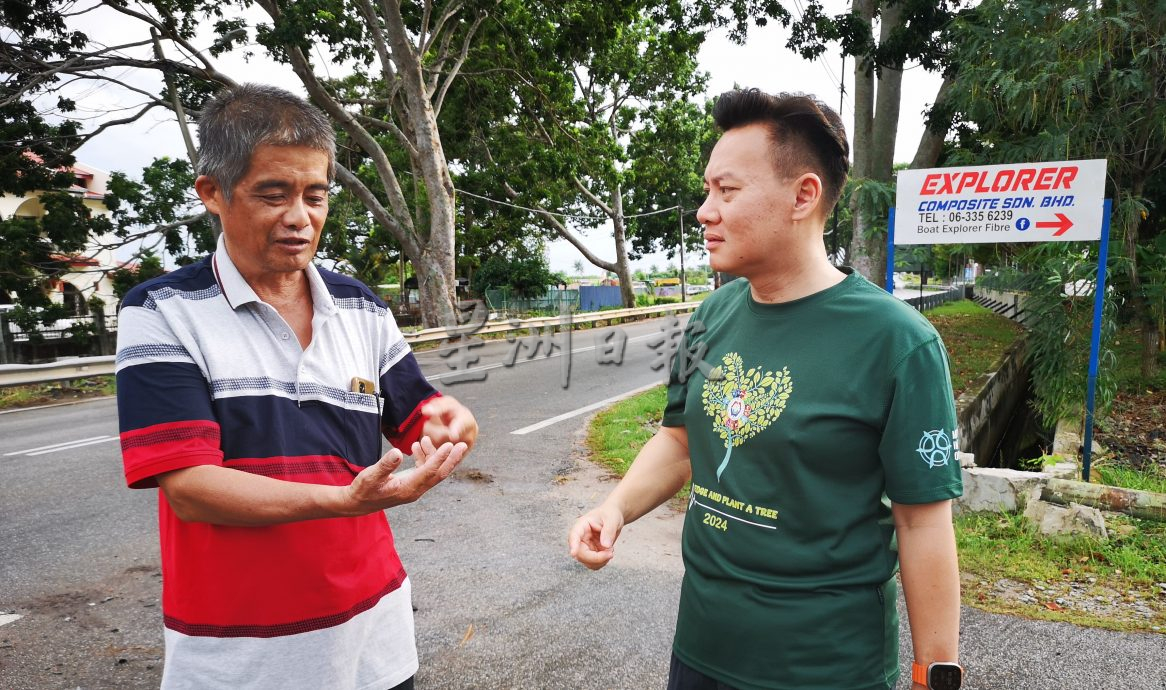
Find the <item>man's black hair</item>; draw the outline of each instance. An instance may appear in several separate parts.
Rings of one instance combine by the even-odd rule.
[[[768,128],[773,146],[773,160],[777,172],[784,177],[793,177],[809,171],[818,174],[823,183],[823,197],[827,213],[834,207],[841,195],[849,170],[849,147],[844,126],[838,114],[818,99],[808,95],[784,93],[771,94],[752,88],[727,91],[718,97],[713,108],[713,118],[719,128],[726,131],[753,124],[763,124]]]

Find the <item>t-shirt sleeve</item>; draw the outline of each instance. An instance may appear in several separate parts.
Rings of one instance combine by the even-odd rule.
[[[200,465],[221,465],[223,461],[219,423],[213,412],[212,398],[207,381],[188,348],[182,344],[159,311],[143,306],[124,306],[119,316],[116,370],[119,428],[125,478],[130,488],[149,488],[157,486],[156,476],[169,471]]]
[[[388,316],[386,345],[381,355],[380,370],[380,388],[383,393],[385,402],[380,423],[385,436],[396,448],[407,454],[411,451],[412,444],[420,439],[425,420],[420,410],[427,401],[441,395],[428,382],[392,317]]]
[[[663,426],[676,427],[686,426],[685,411],[689,387],[695,372],[682,377],[681,370],[684,362],[681,356],[672,356],[670,363],[670,369],[665,410],[661,422]],[[693,330],[700,331],[700,328],[692,328],[692,324],[699,323],[700,313],[699,307],[689,321],[689,326],[684,329],[679,336],[679,348],[684,348],[686,352],[693,352]]]
[[[961,468],[954,455],[957,449],[957,429],[953,395],[946,350],[937,335],[909,352],[894,369],[890,404],[879,448],[879,454],[885,472],[887,496],[894,502],[905,504],[922,504],[954,498],[962,494]]]

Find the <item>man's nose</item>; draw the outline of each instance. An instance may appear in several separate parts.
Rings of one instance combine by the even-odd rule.
[[[307,227],[310,223],[310,216],[305,201],[301,198],[297,197],[292,199],[284,214],[283,220],[286,226],[293,227],[298,230]]]
[[[719,221],[719,214],[716,210],[710,194],[705,200],[698,209],[696,216],[698,222],[703,225],[707,225]]]

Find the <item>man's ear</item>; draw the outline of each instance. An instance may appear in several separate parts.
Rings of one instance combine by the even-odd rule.
[[[227,204],[222,188],[214,178],[205,175],[201,175],[196,178],[194,185],[195,190],[209,213],[217,215],[221,215]]]
[[[823,203],[823,188],[822,181],[816,173],[805,173],[796,179],[794,183],[795,198],[792,213],[792,219],[796,221],[805,220],[814,216]]]

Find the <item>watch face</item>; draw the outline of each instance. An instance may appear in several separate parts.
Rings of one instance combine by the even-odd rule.
[[[962,675],[962,670],[957,664],[935,663],[929,667],[929,687],[933,690],[957,690],[961,687]]]

